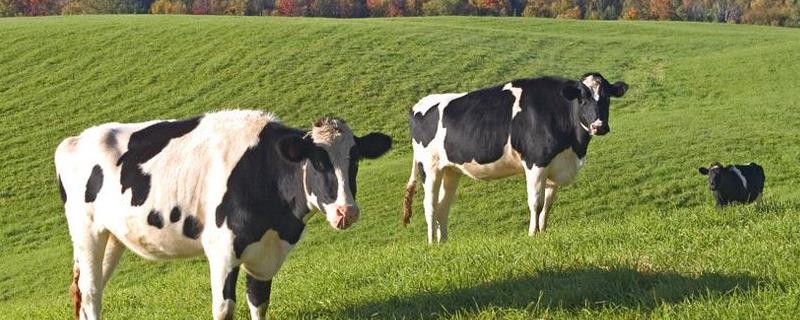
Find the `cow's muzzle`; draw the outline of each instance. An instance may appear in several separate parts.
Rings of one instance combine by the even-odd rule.
[[[344,205],[340,206],[336,206],[336,210],[334,218],[330,222],[331,226],[336,229],[341,230],[346,229],[358,220],[359,216],[359,211],[357,207],[348,205]]]
[[[590,124],[589,129],[589,133],[592,135],[602,136],[610,132],[610,128],[607,124],[600,120],[597,120]]]
[[[607,124],[602,121],[598,119],[591,123],[588,127],[583,124],[582,122],[580,123],[581,127],[591,135],[597,135],[599,136],[604,135],[610,132],[610,128]]]

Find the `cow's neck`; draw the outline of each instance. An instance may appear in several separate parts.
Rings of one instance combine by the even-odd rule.
[[[589,143],[591,140],[591,136],[587,130],[588,126],[582,123],[581,116],[581,112],[580,105],[576,103],[573,103],[572,112],[572,120],[573,127],[571,131],[573,132],[573,138],[571,144],[573,150],[579,158],[585,158],[588,148]]]

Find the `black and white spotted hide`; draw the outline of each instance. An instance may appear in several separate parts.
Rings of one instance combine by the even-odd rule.
[[[360,160],[379,158],[391,148],[391,138],[378,132],[356,137],[347,124],[340,119],[326,118],[317,121],[311,130],[300,130],[283,125],[271,114],[258,111],[220,111],[184,120],[160,120],[133,124],[109,123],[85,130],[80,136],[65,139],[56,150],[55,159],[60,195],[63,201],[73,247],[74,266],[72,291],[75,319],[96,319],[100,317],[102,292],[125,248],[147,259],[162,260],[203,255],[208,259],[211,279],[213,319],[231,319],[235,313],[236,285],[240,271],[247,276],[247,301],[252,319],[264,319],[268,307],[272,281],[290,251],[297,243],[312,212],[322,212],[333,229],[347,229],[356,222],[360,214],[356,199],[356,180]]]
[[[746,165],[731,165],[725,166],[717,162],[711,164],[708,168],[702,167],[698,169],[699,173],[708,176],[708,181],[709,187],[714,197],[717,208],[731,204],[738,203],[744,204],[751,203],[759,198],[763,191],[765,179],[763,168],[759,165],[755,163],[750,163]]]
[[[611,83],[598,73],[587,73],[577,80],[555,77],[544,77],[516,80],[500,85],[464,93],[435,94],[424,97],[411,108],[409,115],[413,152],[411,174],[407,186],[404,207],[404,224],[409,222],[417,176],[421,176],[425,193],[423,206],[428,229],[428,242],[444,242],[447,238],[447,225],[449,209],[455,199],[459,178],[464,175],[480,180],[498,179],[525,173],[528,196],[528,206],[531,213],[529,235],[544,230],[548,211],[553,202],[557,188],[571,183],[584,163],[591,137],[604,135],[610,132],[609,115],[611,97],[623,97],[628,87],[624,82]]]

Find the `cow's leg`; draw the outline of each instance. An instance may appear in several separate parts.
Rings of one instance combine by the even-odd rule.
[[[105,251],[105,255],[103,261],[103,287],[105,287],[119,262],[121,257],[125,250],[125,246],[114,236],[110,235],[106,245]]]
[[[103,289],[103,275],[102,266],[105,248],[109,235],[107,230],[96,231],[85,212],[81,218],[74,216],[68,217],[73,245],[75,264],[73,271],[73,282],[72,287],[75,317],[82,320],[100,319]],[[79,220],[86,223],[80,223],[75,220]]]
[[[208,255],[211,279],[212,303],[213,320],[229,320],[234,318],[235,310],[235,301],[236,283],[239,271],[239,263],[233,261],[229,257],[233,254],[231,251],[230,255],[220,256],[212,255]]]
[[[427,236],[429,244],[433,244],[435,240],[435,231],[438,229],[436,215],[436,210],[438,206],[439,195],[439,191],[442,179],[442,170],[435,168],[425,168],[425,176],[424,187],[425,191],[424,202],[424,208],[427,225]]]
[[[537,167],[534,164],[531,169],[525,168],[528,204],[531,215],[529,229],[529,236],[534,236],[537,230],[538,214],[543,206],[545,190],[546,176],[546,169]]]
[[[246,277],[248,306],[250,311],[251,319],[258,320],[265,319],[266,312],[268,308],[269,304],[272,280],[265,281],[257,280],[248,274]]]
[[[556,186],[546,186],[545,190],[544,199],[544,203],[542,209],[539,214],[538,221],[538,231],[544,231],[546,227],[547,216],[554,201],[555,201],[557,188]]]
[[[456,197],[458,184],[461,174],[455,170],[445,169],[442,174],[442,181],[439,196],[438,206],[436,209],[436,217],[438,228],[438,239],[441,244],[447,241],[447,231],[449,211],[452,204]]]

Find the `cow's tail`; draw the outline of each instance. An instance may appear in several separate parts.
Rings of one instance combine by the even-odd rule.
[[[410,221],[412,214],[413,197],[416,191],[416,182],[418,174],[418,165],[416,159],[413,159],[411,172],[406,188],[404,200],[403,217],[403,225],[406,226]]]
[[[73,267],[73,276],[72,283],[70,287],[70,292],[72,299],[74,308],[73,311],[73,315],[76,320],[80,318],[81,299],[81,293],[80,289],[78,285],[80,275],[80,271],[76,262]]]

